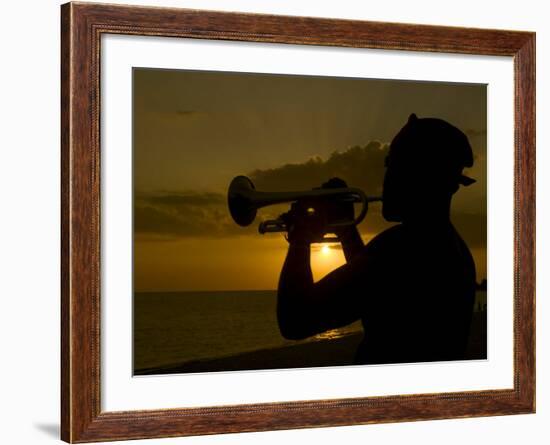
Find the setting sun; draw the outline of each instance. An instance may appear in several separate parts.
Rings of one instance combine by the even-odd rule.
[[[311,264],[314,280],[317,281],[335,269],[345,264],[345,260],[342,249],[336,244],[325,244],[321,245],[314,245],[312,251],[311,260]]]

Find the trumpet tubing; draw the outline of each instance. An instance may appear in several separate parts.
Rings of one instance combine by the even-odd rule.
[[[328,228],[334,228],[342,226],[359,224],[366,215],[369,202],[382,201],[381,197],[367,197],[362,190],[357,188],[322,188],[305,191],[279,192],[270,192],[258,191],[250,179],[245,176],[237,176],[231,181],[228,191],[228,205],[230,213],[234,221],[241,226],[248,226],[254,221],[258,209],[266,206],[288,202],[293,202],[301,200],[321,198],[338,198],[350,202],[363,204],[361,211],[355,219],[347,221],[332,223]],[[287,231],[287,227],[283,220],[279,218],[278,219],[261,222],[259,228],[259,233]]]

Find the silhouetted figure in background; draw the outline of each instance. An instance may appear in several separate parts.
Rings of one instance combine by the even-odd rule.
[[[413,114],[392,141],[386,161],[382,212],[385,220],[399,223],[386,230],[364,245],[356,226],[350,226],[338,232],[347,263],[314,283],[310,263],[310,242],[320,235],[303,210],[296,204],[286,216],[291,226],[288,234],[289,248],[280,277],[278,292],[278,321],[282,336],[291,339],[300,339],[362,319],[365,334],[356,356],[356,363],[388,363],[456,360],[464,358],[473,309],[476,283],[475,268],[470,251],[450,221],[451,198],[461,185],[469,185],[475,181],[462,174],[463,168],[473,166],[473,154],[467,138],[459,129],[442,120],[430,118],[419,119]],[[353,204],[340,204],[339,212],[353,215]],[[345,186],[345,181],[333,178],[324,187]]]

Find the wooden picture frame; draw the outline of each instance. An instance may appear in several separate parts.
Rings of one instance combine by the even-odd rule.
[[[69,2],[61,7],[61,149],[62,245],[61,250],[61,438],[70,443],[329,426],[530,413],[535,409],[535,33],[524,32],[264,15]],[[279,43],[506,56],[514,57],[515,84],[514,301],[514,389],[287,402],[140,411],[102,412],[100,401],[100,229],[100,39],[103,34],[119,34]]]

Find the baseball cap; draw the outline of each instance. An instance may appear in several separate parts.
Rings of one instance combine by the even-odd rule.
[[[462,173],[463,168],[473,166],[473,151],[466,135],[456,127],[444,120],[436,118],[418,118],[414,113],[409,116],[407,123],[398,133],[392,142],[392,149],[400,150],[400,155],[404,155],[416,163],[428,164],[435,169],[441,170],[443,174],[456,176],[456,182],[464,186],[472,185],[476,180]],[[411,151],[410,147],[417,148]]]

